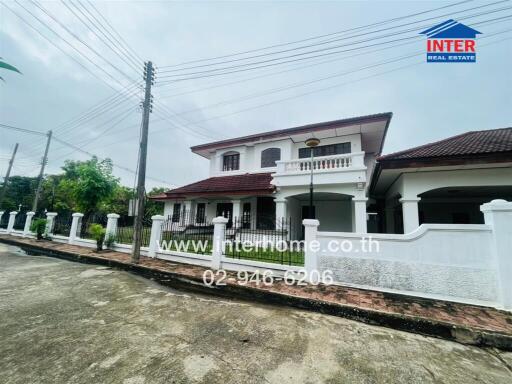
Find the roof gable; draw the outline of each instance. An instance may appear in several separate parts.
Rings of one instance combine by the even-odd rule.
[[[474,29],[456,21],[451,19],[430,28],[420,33],[421,34],[425,34],[429,38],[449,38],[470,39],[474,39],[477,35],[482,33]]]

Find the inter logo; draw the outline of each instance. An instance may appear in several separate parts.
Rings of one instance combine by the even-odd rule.
[[[478,31],[451,19],[428,29],[420,33],[427,36],[427,62],[441,62],[445,63],[462,62],[472,63],[476,62],[476,35],[482,33]]]

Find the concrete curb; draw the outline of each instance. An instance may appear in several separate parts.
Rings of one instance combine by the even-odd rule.
[[[512,335],[496,332],[492,332],[456,325],[451,323],[411,316],[388,313],[329,302],[284,294],[231,283],[221,286],[208,286],[200,279],[172,272],[90,255],[80,255],[69,252],[20,243],[15,240],[1,238],[0,242],[16,246],[33,255],[42,255],[81,263],[103,265],[134,273],[141,276],[155,281],[163,285],[176,289],[224,297],[297,308],[345,318],[369,324],[392,328],[398,330],[430,336],[458,342],[462,344],[483,347],[492,347],[507,351],[512,351]]]

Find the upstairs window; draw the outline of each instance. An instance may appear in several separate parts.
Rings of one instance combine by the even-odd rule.
[[[229,152],[223,156],[223,166],[222,170],[225,171],[230,171],[239,170],[240,162],[240,154],[235,152]]]
[[[351,145],[350,141],[345,143],[341,143],[328,145],[324,145],[318,146],[314,148],[314,157],[329,156],[350,153],[351,151]],[[311,148],[299,148],[299,158],[307,158],[311,156]]]
[[[275,167],[276,165],[276,161],[279,161],[281,158],[281,149],[279,148],[270,148],[263,150],[261,153],[261,168],[271,167]]]

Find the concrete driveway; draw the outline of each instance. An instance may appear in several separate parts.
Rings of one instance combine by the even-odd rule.
[[[470,347],[451,342],[368,325],[344,319],[292,309],[258,305],[195,295],[173,291],[127,273],[106,268],[41,257],[26,256],[16,249],[0,245],[0,382],[7,383],[279,383],[508,383],[512,382],[512,354]]]

